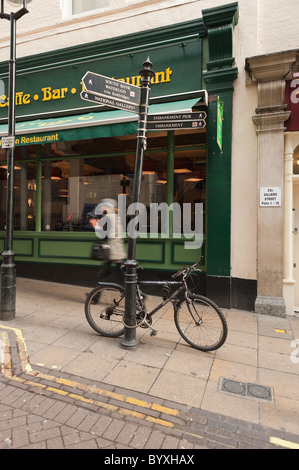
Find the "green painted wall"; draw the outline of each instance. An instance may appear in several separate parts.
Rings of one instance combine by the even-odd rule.
[[[40,262],[44,263],[97,266],[99,262],[90,260],[90,255],[93,243],[98,240],[94,233],[63,232],[58,234],[54,232],[14,232],[14,249],[16,261],[31,262]],[[144,268],[156,270],[173,270],[185,264],[192,264],[200,259],[204,251],[204,244],[201,249],[191,250],[184,249],[184,242],[180,239],[158,239],[142,239],[138,240],[137,245],[136,257]],[[1,232],[0,241],[0,250],[4,251],[4,234]],[[127,248],[127,240],[125,240],[125,245]]]
[[[231,244],[231,159],[233,92],[234,88],[233,82],[237,78],[238,70],[234,65],[233,48],[233,30],[238,21],[238,3],[234,3],[211,9],[203,10],[203,20],[207,30],[207,37],[204,49],[209,51],[203,76],[209,95],[208,128],[207,185],[207,226],[206,239],[207,275],[212,276],[230,276]],[[218,98],[223,104],[223,134],[222,151],[217,145],[217,102]]]

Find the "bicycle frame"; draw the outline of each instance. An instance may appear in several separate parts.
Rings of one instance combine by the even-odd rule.
[[[168,303],[173,301],[177,299],[178,294],[183,290],[184,290],[185,297],[189,305],[190,300],[188,296],[189,290],[185,280],[180,281],[137,281],[137,291],[140,300],[141,296],[139,286],[165,286],[163,287],[179,286],[179,289],[175,290],[170,296],[165,299],[159,304],[151,311],[147,313],[147,317],[151,317],[158,311]],[[174,308],[176,308],[176,302],[173,302]]]
[[[198,285],[192,277],[193,271],[201,271],[195,268],[199,263],[181,269],[172,275],[172,280],[136,280],[136,321],[131,325],[127,325],[124,320],[124,304],[126,290],[123,285],[106,282],[99,282],[99,287],[92,290],[85,301],[85,315],[91,327],[98,333],[104,336],[113,337],[121,336],[124,332],[124,328],[151,328],[150,336],[154,336],[158,333],[152,325],[152,316],[169,303],[172,304],[175,325],[181,337],[190,345],[196,349],[204,351],[214,351],[223,345],[227,337],[228,328],[224,315],[216,304],[208,298],[194,292]],[[143,287],[146,292],[146,286],[153,286],[153,293],[163,298],[158,304],[151,305],[146,300],[147,295],[143,291]],[[91,307],[92,304],[103,304],[98,307]],[[162,288],[157,292],[154,286]],[[191,287],[188,279],[192,280]],[[147,309],[152,309],[148,313]],[[109,324],[110,316],[112,320]],[[204,324],[203,328],[199,327]]]
[[[187,277],[184,276],[181,281],[142,281],[137,280],[137,295],[143,309],[145,309],[144,301],[139,286],[162,286],[167,287],[178,286],[179,288],[177,289],[149,312],[146,312],[144,319],[139,326],[143,323],[147,325],[152,331],[151,335],[156,334],[156,330],[147,322],[147,318],[151,319],[153,315],[170,302],[174,303],[172,308],[177,309],[177,303],[179,302],[178,295],[183,290],[189,312],[194,321],[196,321],[192,312],[190,308],[192,301],[189,297],[190,292],[186,281]],[[115,284],[111,283],[99,282],[99,284],[118,286]],[[124,294],[120,297],[123,298]]]

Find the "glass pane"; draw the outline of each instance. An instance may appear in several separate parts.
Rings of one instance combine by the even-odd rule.
[[[15,166],[14,179],[14,230],[35,230],[36,206],[36,162],[16,162]],[[6,209],[7,187],[7,167],[6,163],[0,164],[0,229],[4,231],[6,223]]]
[[[68,230],[89,231],[94,230],[89,223],[89,216],[93,209],[105,198],[111,198],[117,201],[122,197],[122,209],[125,200],[126,214],[125,212],[126,227],[130,218],[127,214],[127,208],[132,203],[136,147],[136,135],[111,138],[106,138],[84,141],[53,144],[45,149],[44,156],[49,157],[68,155],[72,157],[51,161],[50,159],[43,162],[43,177],[42,190],[43,194],[42,225],[42,230]],[[140,200],[146,214],[149,209],[150,203],[154,202],[158,203],[166,201],[166,174],[167,148],[160,150],[161,139],[149,139],[148,149],[144,157],[144,171],[142,177]],[[140,222],[139,231],[143,233],[149,231],[148,219],[145,215]],[[78,158],[77,154],[86,157]],[[164,144],[167,136],[163,136]]]
[[[43,181],[42,185],[43,201],[42,228],[46,230],[92,231],[93,227],[89,223],[90,214],[97,205],[105,198],[112,198],[118,202],[121,198],[125,197],[126,208],[132,203],[135,155],[130,156],[88,159],[76,159],[68,161],[44,162],[43,167]],[[166,157],[164,167],[154,172],[144,174],[142,178],[140,200],[146,212],[152,202],[162,203],[166,199],[166,179],[161,182],[161,178],[166,176]],[[148,229],[148,223],[146,219],[141,219],[145,221],[138,230],[145,233]],[[127,224],[130,217],[126,217]],[[145,162],[149,162],[146,157]]]
[[[293,161],[293,174],[299,174],[299,146],[297,146],[294,152]]]
[[[89,11],[109,6],[109,0],[72,0],[72,13],[73,15],[88,11]]]
[[[206,134],[200,131],[191,131],[187,134],[179,133],[175,135],[174,168],[174,202],[178,202],[181,208],[181,219],[173,231],[187,235],[198,231],[199,224],[201,230],[204,230],[205,222],[205,211],[206,193],[205,189],[206,171],[206,151],[205,142]]]

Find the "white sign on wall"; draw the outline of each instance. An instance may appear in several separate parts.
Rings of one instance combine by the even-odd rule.
[[[281,188],[279,187],[261,187],[260,190],[260,206],[263,207],[277,207],[281,206]]]
[[[13,148],[15,144],[15,137],[13,136],[8,136],[4,137],[3,135],[2,140],[2,148],[4,149]]]

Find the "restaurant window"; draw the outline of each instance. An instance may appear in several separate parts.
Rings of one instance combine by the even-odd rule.
[[[51,231],[94,231],[89,221],[97,205],[105,198],[110,198],[119,202],[122,198],[122,208],[125,203],[125,230],[130,217],[127,213],[127,208],[132,204],[136,145],[136,135],[60,143],[46,145],[42,173],[42,230]],[[159,204],[166,200],[167,183],[166,179],[167,165],[167,148],[160,149],[161,139],[153,138],[145,156],[140,196],[140,202],[145,209],[145,213],[149,216],[150,204],[154,202]],[[149,221],[145,215],[142,219],[144,223],[139,229],[143,233],[148,232]],[[52,159],[59,155],[64,156],[63,159]],[[162,138],[166,143],[166,136]],[[79,156],[84,154],[84,158]]]
[[[174,144],[174,189],[173,200],[178,203],[182,209],[185,203],[185,210],[190,211],[190,221],[188,215],[184,218],[183,209],[181,212],[181,218],[180,222],[181,232],[187,234],[193,232],[199,224],[199,218],[202,217],[202,230],[205,230],[206,185],[206,133],[202,131],[193,131],[191,130],[187,132],[179,131],[175,131]]]
[[[16,147],[14,193],[14,229],[23,231],[38,230],[47,231],[69,231],[86,232],[95,230],[89,222],[95,208],[103,198],[111,198],[122,203],[122,210],[125,206],[125,215],[122,219],[125,233],[130,219],[128,208],[133,201],[134,172],[136,155],[136,134],[78,141],[58,142],[50,144]],[[147,145],[144,156],[140,198],[142,212],[137,230],[143,237],[150,233],[175,235],[188,234],[196,228],[196,211],[199,204],[203,217],[203,231],[205,212],[206,148],[206,134],[201,130],[172,132],[173,141],[169,140],[167,132],[148,132]],[[0,149],[0,230],[4,230],[6,222],[7,166],[5,150]],[[166,228],[166,222],[160,210],[155,220],[151,219],[153,203],[160,208],[162,203],[168,207],[173,203],[182,208],[175,217],[177,232],[170,227]],[[191,221],[187,225],[183,215],[184,203],[190,212]]]
[[[17,147],[15,154],[14,177],[14,229],[28,231],[35,230],[36,210],[36,191],[37,187],[36,176],[36,159],[35,146]],[[0,157],[1,160],[0,165],[0,230],[5,230],[6,222],[7,181],[7,170],[6,151],[1,148]],[[34,157],[34,161],[30,160]]]

